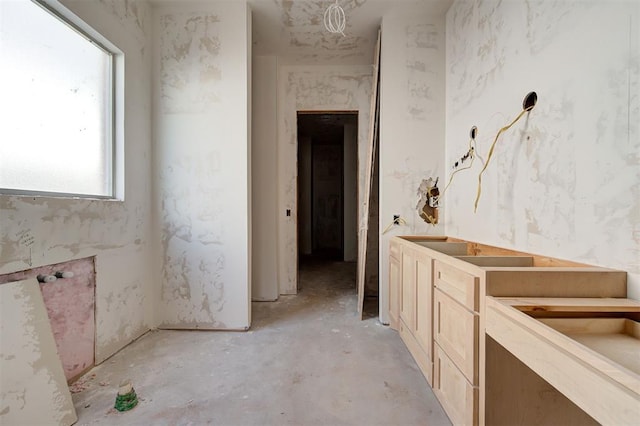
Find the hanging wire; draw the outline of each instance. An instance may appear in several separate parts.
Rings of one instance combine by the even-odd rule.
[[[324,14],[324,25],[327,31],[331,33],[339,33],[345,36],[344,31],[346,24],[346,18],[345,13],[341,6],[338,5],[338,0],[336,2],[328,7]]]
[[[383,230],[382,235],[386,234],[394,225],[399,225],[406,226],[408,225],[406,221],[401,217],[397,217],[399,218],[394,218],[394,220]]]
[[[442,192],[438,197],[438,202],[442,199],[447,190],[451,184],[455,175],[461,171],[470,169],[473,166],[475,158],[475,137],[472,137],[469,142],[469,148],[463,159],[470,158],[471,160],[468,166],[461,168],[455,169],[450,176],[450,178],[447,184]],[[456,166],[459,164],[456,162]]]
[[[478,181],[477,194],[476,199],[474,205],[474,213],[477,212],[478,205],[480,198],[481,194],[482,176],[485,170],[486,170],[493,155],[496,144],[499,138],[502,133],[508,130],[524,116],[528,112],[534,107],[532,106],[527,109],[523,109],[520,113],[512,122],[505,126],[500,129],[496,135],[492,144],[489,151],[487,159],[483,167],[478,176]]]

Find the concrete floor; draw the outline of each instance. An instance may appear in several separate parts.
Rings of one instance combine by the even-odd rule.
[[[300,269],[302,290],[299,295],[282,297],[277,303],[253,303],[253,325],[249,332],[161,331],[150,332],[84,376],[75,384],[73,397],[80,424],[121,425],[410,425],[451,425],[449,420],[396,332],[380,324],[376,317],[361,321],[356,317],[355,263],[313,262]],[[131,380],[140,400],[139,406],[130,411],[121,413],[113,409],[118,384],[127,377]]]

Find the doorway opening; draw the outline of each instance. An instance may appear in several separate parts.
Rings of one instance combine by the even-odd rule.
[[[298,215],[297,219],[298,235],[298,251],[299,265],[321,262],[357,262],[358,251],[358,113],[353,111],[330,112],[298,112],[297,117],[298,143]]]

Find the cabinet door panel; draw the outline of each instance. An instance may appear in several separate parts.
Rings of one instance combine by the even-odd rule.
[[[402,279],[401,292],[400,313],[400,317],[413,333],[415,329],[415,302],[416,298],[415,285],[415,254],[410,250],[405,250],[403,247],[402,256]]]
[[[417,296],[416,311],[416,339],[423,348],[429,359],[433,360],[432,339],[433,311],[433,304],[432,297],[433,291],[432,278],[432,265],[433,261],[430,257],[422,255],[416,258],[416,292]]]
[[[478,424],[478,388],[471,385],[457,368],[454,363],[437,344],[434,344],[434,371],[433,386],[434,392],[454,425],[474,425]]]
[[[478,331],[479,323],[478,316],[468,310],[438,289],[434,291],[435,300],[434,309],[434,339],[464,374],[473,385],[478,384]]]

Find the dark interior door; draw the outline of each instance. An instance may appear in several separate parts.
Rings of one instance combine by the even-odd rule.
[[[342,260],[343,255],[343,144],[333,144],[314,143],[312,153],[312,208],[313,212],[312,225],[313,236],[312,240],[313,254],[320,256]]]

